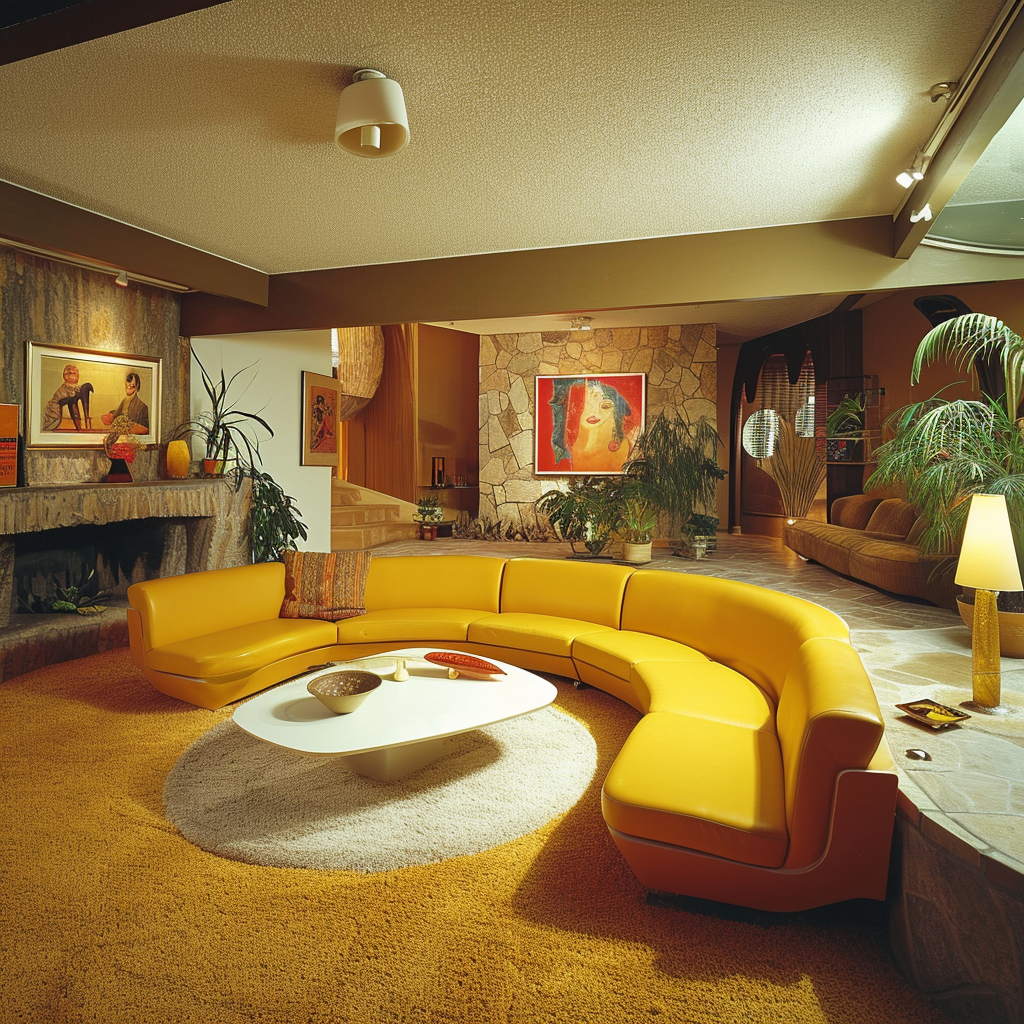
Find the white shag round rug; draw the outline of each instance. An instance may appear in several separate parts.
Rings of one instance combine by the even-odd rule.
[[[383,783],[355,774],[336,760],[295,754],[250,736],[229,720],[217,725],[184,752],[170,772],[163,791],[167,816],[187,840],[207,851],[238,861],[270,866],[379,872],[477,853],[523,836],[571,808],[590,784],[597,766],[596,744],[586,728],[566,714],[550,707],[449,739],[451,749],[442,758],[395,782]]]

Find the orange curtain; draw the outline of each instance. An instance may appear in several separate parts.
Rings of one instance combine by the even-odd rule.
[[[416,470],[418,446],[416,397],[417,383],[417,324],[396,324],[382,326],[384,338],[384,364],[380,383],[373,397],[354,419],[363,426],[365,442],[365,486],[401,499],[415,502],[419,493]]]

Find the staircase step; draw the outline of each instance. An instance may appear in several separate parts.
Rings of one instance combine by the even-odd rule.
[[[418,527],[415,523],[385,522],[359,526],[349,526],[331,529],[331,550],[352,550],[372,547],[398,540],[416,539],[418,535]]]
[[[382,507],[336,506],[331,509],[331,524],[332,528],[355,526],[362,526],[389,521],[394,517],[388,514],[388,510]]]

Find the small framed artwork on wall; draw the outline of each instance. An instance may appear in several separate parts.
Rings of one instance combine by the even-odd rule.
[[[78,447],[101,448],[116,418],[125,417],[130,425],[129,431],[141,445],[159,442],[161,390],[161,359],[152,357],[41,344],[29,341],[27,345],[26,372],[26,446],[31,447]]]
[[[642,373],[541,376],[535,378],[535,475],[619,475],[645,423],[645,391],[646,375]]]
[[[340,449],[338,411],[339,381],[334,377],[303,370],[302,442],[301,465],[338,466]]]

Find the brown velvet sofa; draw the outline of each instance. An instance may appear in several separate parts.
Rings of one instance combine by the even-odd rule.
[[[909,504],[900,498],[861,494],[838,498],[832,505],[830,523],[801,519],[784,527],[784,543],[798,554],[845,575],[892,593],[921,598],[943,607],[955,608],[955,590],[951,574],[936,574],[935,570],[941,559],[921,554],[917,541],[924,527],[923,521]]]

